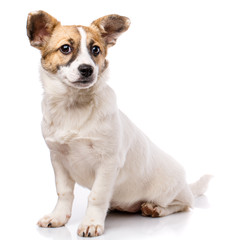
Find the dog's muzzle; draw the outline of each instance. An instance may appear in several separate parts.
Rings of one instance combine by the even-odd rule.
[[[85,64],[81,64],[78,68],[78,69],[80,76],[78,80],[73,82],[72,82],[75,86],[82,87],[86,87],[91,84],[94,80],[94,76],[93,71],[94,73],[94,69],[91,65]]]

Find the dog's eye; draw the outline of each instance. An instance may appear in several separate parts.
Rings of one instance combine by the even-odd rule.
[[[93,46],[92,49],[92,53],[96,58],[97,54],[98,56],[100,52],[100,48],[97,46]]]
[[[66,55],[70,54],[72,51],[72,49],[70,45],[66,44],[62,46],[61,45],[60,50],[61,52]]]

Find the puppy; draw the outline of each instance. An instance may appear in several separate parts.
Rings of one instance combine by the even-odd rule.
[[[205,192],[210,176],[205,175],[197,182],[190,185],[186,183],[184,170],[176,161],[157,147],[118,109],[114,92],[106,83],[108,64],[106,59],[108,48],[115,45],[118,37],[129,28],[130,20],[126,17],[115,15],[108,15],[93,21],[89,27],[78,25],[62,26],[58,20],[43,11],[29,13],[27,23],[27,34],[31,44],[33,46],[41,51],[41,64],[40,71],[44,94],[42,104],[42,110],[43,114],[42,127],[43,136],[50,151],[52,165],[54,169],[58,199],[55,209],[49,214],[40,219],[38,223],[39,227],[60,227],[67,223],[71,215],[74,185],[77,183],[91,190],[88,200],[88,205],[85,216],[78,229],[78,235],[85,237],[92,237],[101,235],[104,231],[104,223],[108,209],[130,212],[141,211],[143,216],[160,217],[177,212],[184,211],[193,206],[194,198]]]

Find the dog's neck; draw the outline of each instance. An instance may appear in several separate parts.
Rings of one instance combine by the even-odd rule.
[[[95,122],[99,122],[106,117],[110,116],[118,111],[116,104],[116,97],[114,91],[110,88],[106,82],[107,75],[108,75],[107,71],[101,74],[97,82],[90,89],[78,89],[72,88],[61,82],[60,80],[53,76],[48,74],[45,70],[41,70],[41,80],[43,84],[44,94],[42,105],[43,117],[43,123],[48,131],[44,133],[46,137],[49,133],[53,133],[60,129],[69,133],[73,129],[77,129],[79,130],[88,123],[90,119],[94,119]]]

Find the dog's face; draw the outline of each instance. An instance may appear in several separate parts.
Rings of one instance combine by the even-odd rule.
[[[31,45],[39,49],[41,52],[42,57],[41,62],[44,69],[53,74],[61,81],[71,87],[82,89],[91,87],[96,83],[100,74],[104,71],[107,66],[106,56],[108,47],[113,46],[116,42],[119,35],[127,30],[130,24],[129,18],[117,15],[109,15],[96,20],[88,27],[79,25],[67,26],[62,26],[59,21],[58,21],[47,13],[42,11],[29,13],[27,24],[27,32]]]

